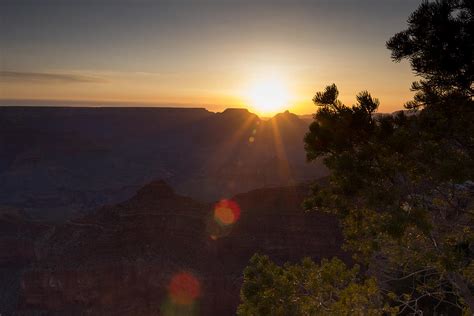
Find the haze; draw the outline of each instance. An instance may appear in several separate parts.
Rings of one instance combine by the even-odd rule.
[[[311,100],[314,92],[335,81],[343,92],[341,100],[350,104],[354,102],[353,97],[358,91],[368,89],[381,100],[380,112],[391,112],[402,108],[403,103],[411,98],[410,84],[414,79],[406,63],[396,64],[391,61],[384,43],[390,36],[405,26],[406,17],[415,9],[419,1],[245,1],[134,1],[130,0],[114,1],[2,1],[0,11],[1,68],[0,83],[0,105],[185,106],[204,107],[212,111],[220,111],[229,107],[246,107],[259,114],[273,114],[287,109],[300,115],[315,112]],[[267,86],[267,78],[276,79],[285,87],[284,98],[262,106],[249,96],[259,86]],[[265,99],[268,95],[260,95],[258,100]]]

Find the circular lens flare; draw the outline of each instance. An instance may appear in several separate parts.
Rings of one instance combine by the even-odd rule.
[[[190,305],[200,296],[201,290],[200,282],[195,276],[188,272],[181,272],[174,275],[171,279],[168,288],[169,295],[173,303],[181,305]]]
[[[214,219],[220,224],[225,226],[233,224],[239,219],[240,215],[240,208],[236,202],[229,200],[224,199],[220,201],[215,205],[214,210]]]

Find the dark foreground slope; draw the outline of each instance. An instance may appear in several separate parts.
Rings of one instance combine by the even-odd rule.
[[[35,263],[39,258],[36,250],[43,245],[41,240],[47,237],[49,233],[54,232],[54,225],[35,221],[28,217],[25,213],[20,210],[12,208],[0,208],[0,315],[11,315],[17,309],[20,289],[20,283],[21,275]]]
[[[340,249],[342,239],[335,219],[323,214],[305,214],[299,207],[307,191],[303,186],[258,190],[236,196],[233,200],[240,208],[240,218],[216,235],[213,228],[218,222],[214,216],[214,204],[204,204],[176,194],[164,182],[158,181],[147,185],[128,201],[113,206],[103,207],[98,212],[68,223],[56,226],[41,238],[42,243],[36,245],[36,261],[22,275],[17,311],[25,316],[42,310],[45,314],[70,315],[79,314],[102,315],[172,315],[175,311],[187,312],[191,315],[233,315],[239,300],[239,291],[242,281],[242,272],[252,254],[258,252],[270,255],[276,262],[298,261],[306,255],[318,260],[324,257],[347,257]],[[191,291],[192,300],[181,297],[170,283],[177,279],[181,280],[177,290]]]
[[[326,169],[320,164],[308,165],[305,161],[303,139],[308,123],[287,112],[265,121],[246,110],[229,109],[221,113],[214,113],[201,109],[167,108],[28,108],[0,107],[0,205],[17,207],[38,218],[63,219],[81,211],[93,209],[101,205],[120,202],[132,196],[137,189],[154,179],[164,179],[180,193],[200,200],[211,201],[262,187],[289,185],[317,178],[326,174]]]

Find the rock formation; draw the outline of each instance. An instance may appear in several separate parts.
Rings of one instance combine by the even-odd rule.
[[[44,310],[47,314],[70,315],[88,314],[93,315],[195,315],[234,315],[239,301],[239,291],[242,281],[242,272],[251,256],[257,252],[267,254],[278,262],[297,261],[306,256],[319,260],[324,257],[349,258],[340,248],[342,238],[335,219],[327,215],[314,213],[304,213],[300,206],[308,189],[302,186],[262,189],[238,195],[229,200],[208,204],[175,194],[171,188],[162,181],[155,181],[139,190],[131,199],[113,206],[106,206],[93,213],[57,226],[46,242],[38,246],[38,251],[41,255],[31,268],[22,274],[21,285],[21,297],[17,312],[26,314]]]
[[[0,205],[11,205],[23,209],[34,218],[52,220],[66,220],[105,204],[114,204],[130,198],[136,190],[154,179],[164,179],[181,194],[209,202],[219,198],[263,187],[284,186],[300,183],[326,175],[327,171],[322,164],[306,164],[302,138],[307,130],[307,123],[289,112],[283,113],[265,121],[244,109],[228,109],[220,113],[209,112],[204,109],[174,108],[42,108],[0,107],[0,192]]]

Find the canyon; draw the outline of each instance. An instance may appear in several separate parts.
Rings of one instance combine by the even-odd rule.
[[[306,162],[303,139],[308,127],[308,121],[288,112],[278,114],[271,118],[264,120],[245,109],[228,109],[220,113],[215,113],[199,108],[122,108],[0,107],[0,206],[19,208],[36,219],[63,221],[85,213],[102,205],[116,203],[130,198],[139,188],[156,179],[163,179],[179,193],[202,201],[209,202],[258,188],[293,185],[308,182],[327,175],[327,170],[321,162],[310,164]]]
[[[154,181],[140,189],[128,201],[103,207],[94,212],[60,224],[48,224],[28,219],[19,214],[15,216],[5,214],[0,219],[0,242],[2,257],[0,268],[10,279],[8,284],[2,283],[3,303],[8,302],[8,312],[24,315],[66,315],[233,315],[239,302],[239,292],[242,281],[242,272],[253,253],[267,254],[278,263],[300,261],[304,256],[317,260],[336,256],[350,262],[350,256],[341,250],[342,238],[336,218],[320,213],[305,213],[300,206],[309,189],[305,185],[255,190],[234,196],[231,200],[239,209],[239,218],[223,227],[216,217],[216,207],[219,203],[204,203],[177,194],[163,181]],[[176,299],[170,291],[170,283],[176,275],[188,276],[188,283],[178,285],[186,299],[190,288],[189,282],[195,282],[197,289],[191,300]],[[10,251],[14,244],[15,252]]]

